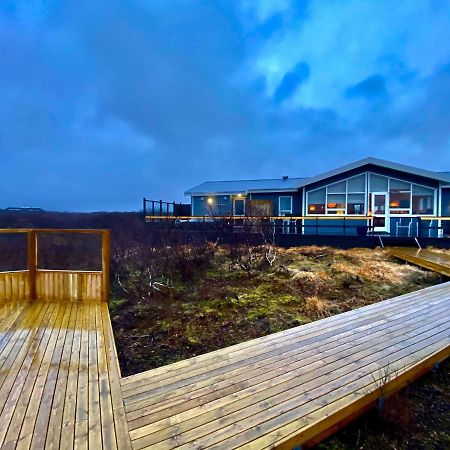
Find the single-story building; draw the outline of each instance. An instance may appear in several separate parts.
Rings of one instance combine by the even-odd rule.
[[[369,157],[327,172],[309,178],[293,178],[285,176],[277,179],[244,180],[236,181],[209,181],[187,190],[184,194],[191,197],[191,216],[198,216],[267,217],[282,216],[295,220],[301,221],[301,232],[305,234],[317,233],[322,234],[357,234],[362,229],[369,229],[373,232],[382,234],[437,237],[441,235],[450,222],[439,219],[450,216],[450,172],[438,172],[409,166],[375,158]]]

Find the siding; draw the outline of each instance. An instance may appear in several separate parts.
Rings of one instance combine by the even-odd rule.
[[[289,196],[293,196],[293,214],[298,216],[302,214],[302,194],[299,192],[288,192],[286,193],[253,193],[248,197],[254,200],[268,200],[272,201],[273,212],[271,213],[275,216],[278,216],[279,212],[279,197]]]
[[[192,196],[192,215],[197,216],[226,215],[230,215],[232,211],[232,207],[230,197],[229,195],[220,195],[216,196]],[[212,203],[210,206],[208,203],[208,198],[212,198]]]

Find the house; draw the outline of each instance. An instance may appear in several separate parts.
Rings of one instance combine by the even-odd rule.
[[[236,217],[253,216],[277,217],[284,216],[301,222],[301,232],[305,234],[357,234],[364,230],[382,234],[437,237],[447,232],[446,227],[450,226],[450,222],[444,219],[450,215],[450,172],[437,172],[409,166],[375,158],[369,157],[318,175],[306,178],[291,178],[286,176],[276,179],[205,182],[186,191],[184,195],[191,196],[191,216],[232,216]]]

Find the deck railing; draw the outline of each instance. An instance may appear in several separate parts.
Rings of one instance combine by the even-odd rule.
[[[0,234],[27,234],[27,268],[23,270],[5,271],[0,272],[0,302],[11,301],[39,300],[50,301],[80,301],[107,302],[109,298],[109,271],[110,249],[110,230],[90,229],[0,229]],[[38,253],[39,239],[42,234],[88,234],[101,236],[101,270],[69,270],[40,268],[38,264]]]
[[[260,232],[262,228],[278,234],[331,235],[347,236],[376,234],[375,222],[376,216],[370,215],[318,215],[296,216],[217,216],[213,215],[197,216],[146,215],[145,219],[147,223],[162,224],[177,227],[180,231],[197,232],[209,231],[236,232],[242,231],[251,232]],[[438,216],[398,215],[396,216],[388,216],[387,220],[409,219],[415,225],[411,227],[410,235],[418,237],[433,237],[432,234],[441,237],[445,235],[444,230],[448,229],[448,226],[444,227],[444,223],[449,223],[450,217],[446,216]],[[394,229],[389,234],[396,236],[398,232]]]

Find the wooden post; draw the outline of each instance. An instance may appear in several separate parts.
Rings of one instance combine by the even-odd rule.
[[[30,292],[30,296],[29,300],[36,300],[37,295],[36,288],[36,283],[37,261],[37,238],[36,231],[28,231],[28,269]]]
[[[110,230],[104,230],[102,234],[102,301],[109,302],[109,296],[110,274]]]

